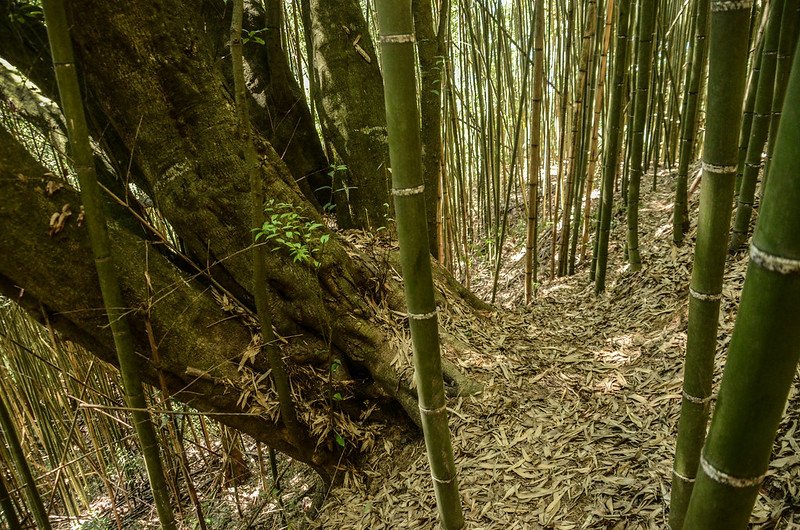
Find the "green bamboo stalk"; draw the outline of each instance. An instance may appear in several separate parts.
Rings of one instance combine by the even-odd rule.
[[[284,360],[277,345],[268,305],[266,278],[266,247],[262,244],[257,244],[254,231],[253,248],[253,291],[262,337],[260,348],[266,355],[270,365],[271,375],[278,398],[282,420],[293,443],[300,447],[305,447],[307,438],[298,420],[291,392],[289,379]],[[251,135],[242,57],[242,34],[243,0],[234,0],[233,5],[231,28],[231,49],[236,109],[238,119],[239,135],[243,145],[244,157],[250,183],[252,226],[257,228],[262,226],[265,219],[262,181],[258,162]]]
[[[531,32],[529,36],[527,48],[525,54],[525,59],[521,92],[521,97],[523,100],[519,102],[519,106],[516,117],[514,129],[515,133],[512,145],[511,158],[511,162],[503,209],[504,213],[502,220],[500,233],[498,239],[497,254],[494,273],[491,299],[491,303],[495,302],[502,259],[502,251],[505,239],[508,217],[510,199],[513,188],[513,181],[514,171],[516,167],[520,136],[519,131],[522,126],[525,107],[524,97],[526,98],[530,62],[528,59],[533,48],[535,33]]]
[[[643,172],[644,136],[644,128],[647,116],[648,96],[650,81],[651,62],[656,4],[655,0],[641,0],[639,8],[639,15],[636,86],[636,93],[632,135],[630,175],[627,191],[627,225],[628,229],[627,238],[628,259],[631,270],[635,271],[641,269],[641,260],[638,241],[638,214],[641,177]]]
[[[690,286],[689,316],[682,402],[674,464],[669,524],[673,530],[683,529],[685,515],[700,460],[700,452],[705,435],[711,397],[715,350],[728,232],[730,224],[742,106],[744,95],[748,49],[748,33],[746,29],[749,22],[750,3],[746,1],[711,0],[707,112],[703,154],[703,168],[696,248]]]
[[[566,238],[570,226],[569,219],[570,211],[562,197],[568,193],[568,186],[562,186],[564,179],[565,159],[564,155],[566,146],[567,130],[567,115],[573,27],[575,18],[574,9],[575,0],[565,0],[569,5],[566,16],[568,21],[564,57],[563,55],[564,64],[561,91],[561,98],[558,122],[560,127],[558,154],[558,173],[556,179],[556,188],[554,204],[552,237],[551,241],[550,270],[550,277],[552,278],[556,275],[555,264],[556,248],[559,237]],[[562,275],[562,262],[565,267],[566,257],[566,246],[564,246],[564,258],[561,258],[562,252],[559,246],[559,256],[558,275]],[[558,226],[559,208],[562,207],[561,231],[559,236]]]
[[[697,0],[695,18],[695,36],[691,59],[690,77],[686,87],[683,109],[681,115],[681,133],[678,174],[676,181],[676,190],[673,211],[673,244],[681,247],[685,235],[689,230],[688,193],[688,169],[694,153],[695,137],[698,125],[699,93],[701,81],[705,74],[705,69],[707,54],[706,36],[707,32],[709,8],[709,0]]]
[[[596,28],[603,23],[603,14],[596,1],[591,1],[587,6],[588,28],[584,37],[584,47],[589,48],[589,56],[583,66],[585,73],[578,83],[579,88],[583,83],[582,97],[581,124],[578,140],[577,163],[575,167],[576,174],[572,204],[572,227],[570,237],[567,273],[571,275],[575,274],[578,242],[582,223],[582,212],[584,196],[590,197],[594,177],[588,173],[588,163],[594,113],[595,93],[597,84],[599,47],[602,35]],[[586,42],[587,35],[590,40]]]
[[[570,274],[569,258],[570,238],[572,231],[571,220],[573,203],[576,199],[575,188],[582,172],[578,154],[581,150],[584,128],[584,100],[588,79],[589,60],[592,54],[596,24],[596,13],[597,1],[589,0],[586,15],[587,26],[582,36],[580,56],[575,87],[575,97],[572,108],[573,114],[571,124],[570,150],[569,161],[564,190],[563,210],[558,262],[558,272],[559,276]],[[580,197],[576,200],[580,203]]]
[[[778,128],[792,62],[800,29],[800,0],[785,0],[781,26],[780,40],[777,55],[776,73],[771,115],[764,166],[764,176],[761,187],[762,193],[765,188]]]
[[[700,469],[690,503],[686,520],[686,528],[737,530],[746,528],[762,481],[767,470],[776,433],[800,357],[800,233],[797,229],[800,224],[800,188],[796,176],[800,158],[797,148],[800,143],[800,105],[800,55],[795,55],[776,143],[774,156],[756,230],[750,250],[750,261],[715,412],[703,452]]]
[[[38,527],[42,530],[47,530],[51,528],[48,516],[37,487],[26,457],[4,399],[0,395],[0,424],[10,455],[20,479],[24,482],[23,491],[30,511]],[[14,517],[13,510],[10,515]]]
[[[17,515],[13,500],[12,500],[6,487],[4,478],[0,475],[0,507],[2,510],[2,514],[10,530],[23,530]]]
[[[616,42],[614,50],[613,69],[608,116],[604,127],[607,131],[604,149],[604,163],[601,187],[601,201],[599,217],[599,227],[597,241],[597,260],[595,276],[595,294],[602,293],[605,289],[605,284],[608,255],[608,249],[613,201],[614,184],[618,167],[617,161],[620,149],[619,145],[624,93],[624,79],[628,41],[629,10],[630,4],[629,0],[619,0],[619,5],[617,19]]]
[[[751,128],[741,184],[737,198],[736,214],[729,249],[734,252],[746,243],[759,175],[763,166],[762,155],[767,139],[771,114],[772,102],[775,91],[777,56],[780,39],[784,0],[774,0],[769,8],[769,16],[764,37],[764,44]]]
[[[531,117],[531,160],[529,166],[528,193],[528,200],[529,204],[526,235],[525,278],[525,295],[526,303],[530,303],[534,293],[538,260],[536,254],[538,235],[539,178],[541,169],[541,150],[540,141],[542,134],[541,130],[542,100],[544,77],[543,55],[544,49],[544,0],[537,0],[534,9],[534,78]]]
[[[589,238],[590,223],[594,218],[594,227],[598,227],[600,207],[598,207],[593,217],[591,213],[591,202],[593,185],[599,153],[598,148],[598,137],[600,122],[603,115],[605,97],[605,80],[608,61],[609,46],[611,41],[611,33],[613,24],[614,0],[608,0],[606,6],[605,23],[600,54],[600,61],[594,105],[591,135],[589,160],[587,172],[587,191],[585,195],[583,229],[581,239],[581,247],[579,255],[580,262],[585,259],[586,248]],[[596,255],[595,251],[597,240],[596,237],[593,244],[593,253],[590,271],[590,281],[594,281],[596,266]],[[602,183],[600,189],[602,196]]]
[[[172,530],[176,528],[160,457],[157,437],[151,422],[139,374],[141,360],[134,350],[133,340],[127,319],[125,305],[114,268],[111,246],[106,227],[100,191],[96,177],[93,158],[68,28],[64,0],[44,0],[43,6],[53,60],[63,111],[66,118],[72,154],[80,185],[87,226],[104,303],[117,352],[126,400],[133,410],[131,414],[141,446],[160,522],[163,529]]]
[[[413,346],[416,382],[423,429],[441,523],[446,530],[457,530],[464,527],[448,423],[440,357],[437,319],[428,246],[421,162],[421,151],[414,54],[414,41],[411,0],[377,0],[376,5],[381,45],[384,88],[391,161],[394,200],[396,211],[401,264]]]
[[[762,50],[764,41],[760,39],[754,53],[753,64],[748,81],[744,105],[742,129],[740,135],[739,152],[737,166],[737,174],[735,186],[735,196],[738,197],[741,184],[750,136],[756,96],[760,73],[763,55]]]

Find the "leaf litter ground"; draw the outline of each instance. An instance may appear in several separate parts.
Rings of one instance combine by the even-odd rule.
[[[672,191],[645,192],[640,212],[643,269],[634,274],[623,266],[624,217],[617,213],[610,251],[608,288],[605,296],[595,297],[584,262],[575,276],[544,282],[533,305],[523,307],[523,231],[506,242],[497,311],[477,315],[454,303],[440,309],[440,324],[449,340],[443,355],[485,385],[481,395],[449,399],[450,425],[468,529],[665,529],[672,461],[680,402],[694,227],[685,246],[676,249],[671,242]],[[347,473],[344,487],[331,491],[310,528],[362,529],[437,528],[435,501],[422,439],[413,439],[401,444],[379,443],[359,473]],[[800,529],[800,455],[796,434],[799,418],[796,384],[774,447],[773,460],[755,506],[751,528]],[[716,391],[733,325],[747,262],[747,253],[730,256],[726,267],[715,382]],[[487,299],[491,291],[493,265],[485,262],[473,271],[473,290]],[[396,331],[403,352],[397,362],[408,367],[410,346],[407,330]],[[697,196],[692,196],[692,212],[696,218]]]

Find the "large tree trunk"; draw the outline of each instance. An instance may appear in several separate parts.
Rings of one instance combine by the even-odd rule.
[[[264,135],[289,168],[307,198],[314,196],[322,207],[331,202],[331,180],[328,175],[329,163],[323,149],[302,90],[290,69],[286,52],[282,44],[282,0],[266,0],[266,11],[260,1],[245,1],[244,30],[257,32],[264,29],[263,33],[255,33],[256,37],[263,36],[264,44],[252,38],[243,45],[248,89],[253,99],[251,106],[251,120],[255,128]]]
[[[89,91],[141,171],[131,177],[150,193],[159,211],[181,238],[190,257],[177,256],[151,233],[145,234],[131,211],[118,207],[109,208],[111,236],[138,349],[147,360],[150,354],[143,321],[150,314],[170,391],[199,409],[230,413],[220,419],[313,466],[325,476],[331,476],[334,461],[324,442],[316,454],[307,455],[291,444],[283,428],[268,417],[235,415],[277,405],[267,390],[253,385],[268,368],[265,358],[242,363],[252,339],[248,315],[253,305],[247,182],[232,102],[201,18],[189,5],[178,0],[145,0],[113,6],[99,0],[78,0],[71,2],[74,38]],[[333,451],[332,434],[327,428],[330,385],[343,385],[353,397],[342,402],[335,421],[356,421],[372,403],[399,403],[412,420],[420,422],[408,365],[394,365],[396,354],[376,312],[405,313],[401,290],[390,272],[397,262],[393,256],[368,257],[334,236],[315,257],[320,266],[295,263],[287,251],[271,252],[267,266],[268,298],[283,351],[302,396],[301,416]],[[102,305],[85,232],[77,222],[80,200],[67,188],[48,197],[41,178],[45,172],[8,133],[0,136],[0,289],[37,316],[44,310],[54,327],[106,360],[114,361],[111,337],[103,324]],[[316,210],[304,199],[283,162],[267,142],[259,142],[266,195],[310,220],[321,221]],[[48,221],[68,203],[73,213],[60,233],[48,237]],[[404,416],[391,407],[381,407],[375,415],[397,421]],[[332,359],[342,360],[337,381],[328,381]],[[155,366],[143,362],[144,378],[156,382]],[[370,425],[360,426],[365,441],[373,435]],[[230,318],[238,306],[242,318]],[[464,295],[463,288],[454,284],[450,287]],[[439,270],[438,280],[451,280]],[[148,281],[156,295],[148,296]]]
[[[268,20],[265,11],[258,2],[248,2],[246,14],[246,28],[265,40],[264,46],[253,40],[244,50],[248,66],[247,73],[254,128],[270,142],[283,160],[305,196],[317,209],[331,201],[328,163],[302,91],[290,71],[285,51],[281,47],[279,31],[273,30],[279,22]],[[59,101],[43,18],[36,10],[24,17],[20,12],[26,5],[0,1],[0,39],[3,43],[2,56],[35,84],[50,100]],[[117,186],[113,180],[124,182],[141,171],[135,158],[113,128],[103,110],[97,105],[92,93],[86,96],[86,110],[92,138],[103,147],[112,168],[98,165],[99,177],[107,187]],[[222,0],[205,0],[196,13],[205,24],[206,50],[219,61],[228,91],[232,93],[228,44],[231,11]],[[139,184],[146,193],[153,194],[141,179]],[[85,86],[86,91],[91,92],[92,86]]]
[[[137,350],[143,357],[142,375],[151,385],[159,384],[156,368],[160,368],[174,396],[202,411],[228,412],[232,415],[217,418],[312,466],[325,477],[331,477],[333,461],[324,444],[316,454],[306,454],[293,445],[283,427],[275,424],[277,400],[268,382],[254,384],[269,369],[266,358],[255,358],[243,364],[242,359],[252,354],[253,319],[247,308],[238,307],[235,300],[211,286],[209,279],[177,266],[158,241],[148,240],[130,213],[116,203],[108,203],[109,227],[117,269],[130,314]],[[10,134],[0,128],[0,224],[3,236],[0,240],[0,292],[26,308],[35,318],[47,317],[47,321],[68,338],[79,343],[107,362],[116,363],[113,339],[108,328],[86,231],[78,220],[80,199],[75,191],[65,187],[50,196],[44,190],[50,176]],[[303,419],[312,423],[314,419],[327,418],[327,411],[319,408],[327,391],[314,379],[327,371],[324,339],[307,332],[300,340],[294,339],[282,344],[284,354],[294,361],[294,380],[305,400],[301,403]],[[50,236],[50,216],[66,207],[72,211],[62,230]],[[150,321],[163,365],[153,367],[145,319]],[[354,390],[359,411],[370,390],[365,382]],[[347,356],[343,370],[353,367],[352,357]]]
[[[382,79],[374,46],[358,1],[302,0],[305,31],[313,47],[314,84],[318,110],[325,138],[332,144],[338,155],[347,167],[345,171],[336,171],[334,183],[338,223],[343,228],[375,228],[387,225],[389,194],[388,150]]]

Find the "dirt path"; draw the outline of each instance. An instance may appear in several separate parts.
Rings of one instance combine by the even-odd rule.
[[[670,229],[671,192],[646,194],[641,212],[644,268],[635,275],[624,270],[619,244],[622,226],[616,226],[610,260],[608,294],[595,298],[586,273],[543,284],[535,304],[528,309],[503,309],[473,318],[453,307],[442,310],[442,328],[464,344],[460,351],[445,354],[485,384],[483,395],[450,400],[451,429],[468,529],[492,529],[665,528],[674,441],[680,399],[691,248],[672,249]],[[332,492],[313,528],[338,529],[436,529],[435,504],[422,440],[411,440],[403,447],[386,445],[373,451],[370,470],[347,478],[345,487]],[[797,399],[793,398],[776,444],[775,458],[754,511],[755,528],[800,528],[800,452],[794,437],[800,416]],[[742,254],[729,260],[720,335],[723,353],[727,347],[747,259]],[[522,263],[509,259],[499,300],[503,306],[519,306],[522,294]],[[510,256],[519,248],[520,241],[509,241]],[[485,291],[488,273],[483,273]]]

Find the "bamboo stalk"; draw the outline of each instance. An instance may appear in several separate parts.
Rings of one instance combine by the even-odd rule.
[[[464,527],[446,410],[446,401],[442,377],[436,310],[427,240],[422,178],[420,136],[414,58],[414,39],[410,0],[378,0],[376,4],[381,44],[384,86],[394,198],[400,247],[400,257],[414,353],[415,375],[423,429],[442,526],[447,530],[457,530]]]
[[[707,125],[703,153],[703,171],[696,247],[690,286],[689,315],[682,401],[674,465],[670,511],[670,525],[673,530],[683,529],[685,514],[696,476],[705,433],[712,391],[713,371],[726,250],[727,236],[730,224],[742,105],[744,96],[748,43],[746,27],[750,14],[748,2],[732,2],[728,0],[711,0]],[[706,528],[690,524],[689,528]]]
[[[131,333],[125,312],[125,305],[114,268],[111,246],[106,227],[100,192],[96,177],[93,159],[68,29],[64,0],[44,0],[43,6],[63,111],[66,118],[73,158],[78,175],[87,225],[104,302],[117,352],[126,398],[131,408],[144,409],[146,404],[139,372],[141,361],[135,352]],[[159,455],[158,441],[147,411],[136,411],[131,414],[140,442],[160,522],[165,530],[174,530],[176,526],[169,500],[162,464]]]
[[[775,437],[800,356],[800,233],[797,229],[800,224],[800,189],[796,176],[798,158],[800,108],[800,55],[795,55],[780,126],[777,134],[774,157],[757,227],[750,250],[750,262],[720,390],[719,400],[701,458],[701,463],[686,517],[686,527],[733,530],[747,528],[750,515],[768,466]],[[737,16],[740,29],[744,22]]]

